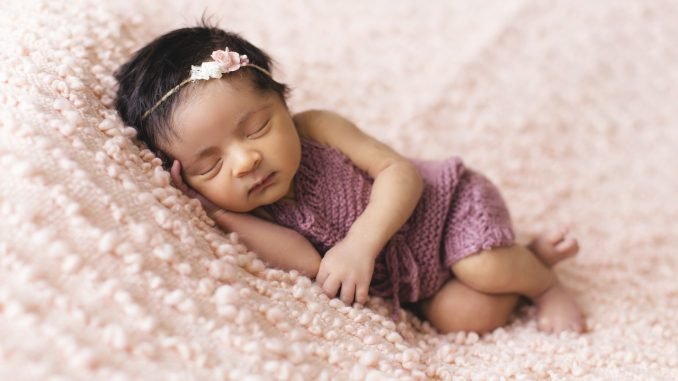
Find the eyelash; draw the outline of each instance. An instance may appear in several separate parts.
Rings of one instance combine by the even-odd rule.
[[[248,138],[253,136],[262,131],[269,125],[270,119],[266,121],[261,127],[251,134],[247,135]]]
[[[262,131],[267,127],[270,121],[270,119],[269,119],[258,129],[253,133],[246,136],[248,137],[248,138],[253,136]],[[213,171],[218,165],[221,161],[221,159],[219,159],[216,163],[205,172],[199,175],[203,176],[207,175]]]

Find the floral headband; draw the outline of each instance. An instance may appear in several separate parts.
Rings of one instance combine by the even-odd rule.
[[[216,50],[211,55],[212,61],[204,62],[199,66],[191,66],[191,76],[170,90],[154,105],[142,115],[142,121],[159,106],[164,101],[182,87],[188,83],[200,80],[208,80],[211,78],[221,78],[223,74],[235,71],[242,67],[252,67],[256,69],[270,77],[272,77],[271,73],[265,69],[257,65],[250,63],[248,57],[231,51],[227,47],[223,50]]]

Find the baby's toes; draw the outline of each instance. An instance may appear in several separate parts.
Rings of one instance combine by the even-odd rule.
[[[570,331],[571,332],[581,332],[581,326],[577,319],[572,317],[568,318],[562,317],[555,320],[551,325],[549,333],[558,333]]]
[[[557,244],[558,243],[564,239],[568,232],[567,228],[563,226],[550,230],[545,237],[548,242],[553,245]]]
[[[578,333],[582,333],[586,331],[585,326],[583,320],[581,321],[579,321],[571,323],[568,327],[568,330],[574,332]]]
[[[570,238],[565,238],[559,243],[555,246],[556,251],[563,256],[571,256],[576,254],[579,250],[579,245],[576,239]]]
[[[566,326],[566,330],[569,331],[578,333],[582,333],[586,331],[586,322],[584,316],[580,313],[575,314],[577,315],[572,316],[570,320],[567,322]]]
[[[553,324],[553,323],[549,318],[545,317],[540,317],[542,318],[539,318],[537,323],[538,327],[538,330],[545,333],[552,333],[554,329]]]

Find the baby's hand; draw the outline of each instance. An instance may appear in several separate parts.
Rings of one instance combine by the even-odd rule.
[[[194,198],[199,200],[206,212],[210,216],[215,212],[220,209],[219,207],[210,201],[201,194],[186,184],[183,180],[181,173],[181,164],[178,160],[174,160],[170,171],[171,179],[171,183],[189,197]]]
[[[321,261],[316,280],[329,298],[334,298],[341,288],[340,299],[347,305],[351,305],[355,301],[362,304],[366,303],[370,284],[373,273],[376,254],[366,252],[365,246],[356,241],[344,239],[325,253]]]

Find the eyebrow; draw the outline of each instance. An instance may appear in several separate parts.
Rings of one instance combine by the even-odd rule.
[[[185,170],[188,171],[192,169],[191,167],[197,162],[203,158],[209,155],[218,148],[214,146],[209,146],[200,150],[198,154],[188,161],[188,162],[184,167]],[[236,126],[236,129],[241,129],[245,122],[253,115],[267,108],[272,105],[270,103],[266,103],[265,105],[255,110],[251,110],[244,114],[240,117]]]

